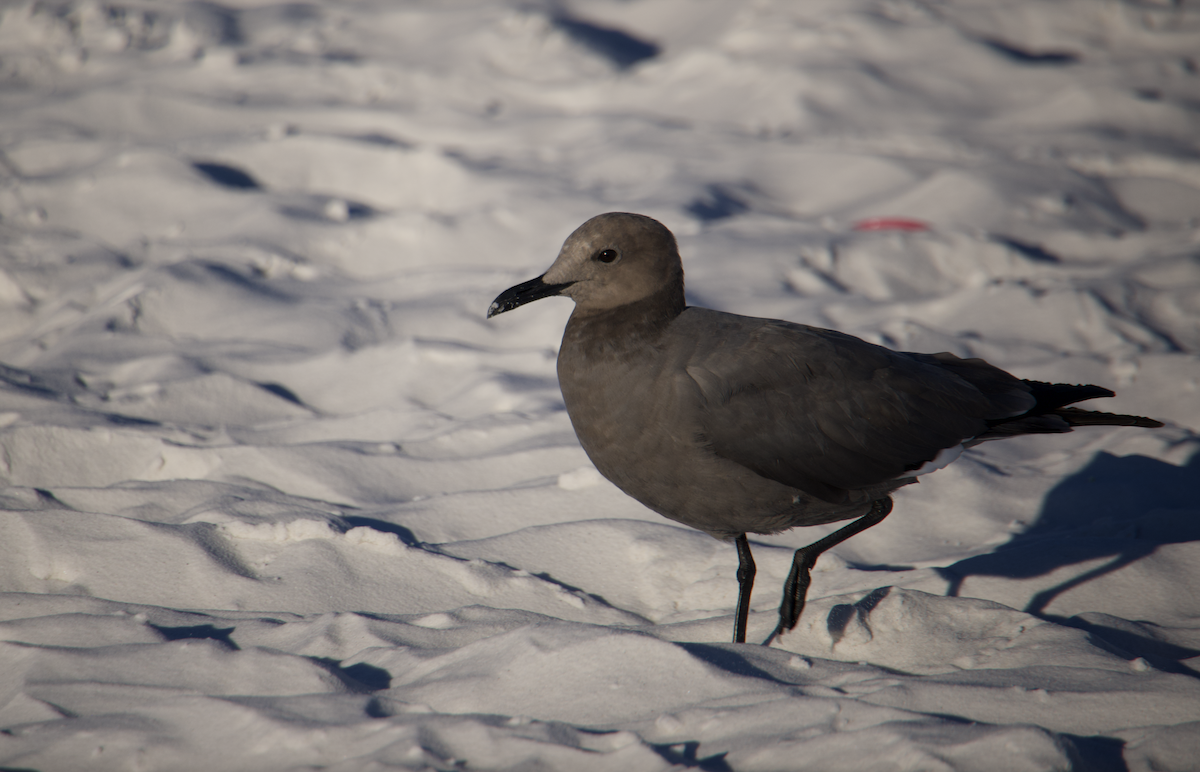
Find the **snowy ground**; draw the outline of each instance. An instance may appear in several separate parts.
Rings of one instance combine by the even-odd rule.
[[[528,769],[579,770],[1185,770],[1200,758],[1200,55],[1200,7],[1187,0],[703,0],[240,2],[0,2],[0,380],[0,767],[43,770]],[[598,477],[575,440],[554,379],[554,352],[571,303],[548,300],[488,322],[483,313],[498,292],[547,268],[566,235],[589,216],[614,209],[657,216],[680,236],[691,303],[838,328],[900,349],[981,356],[1026,378],[1104,384],[1120,395],[1093,407],[1162,418],[1163,430],[1104,428],[989,445],[898,494],[892,518],[821,559],[801,626],[771,649],[729,644],[737,555],[726,545],[653,515]],[[760,571],[750,635],[760,641],[771,628],[791,549],[826,532],[807,529],[754,541]],[[861,227],[883,216],[924,221],[928,230]]]

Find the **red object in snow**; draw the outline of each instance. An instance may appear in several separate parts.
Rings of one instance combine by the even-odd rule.
[[[914,219],[898,217],[879,217],[860,220],[853,225],[853,231],[893,231],[916,232],[932,230],[928,223]]]

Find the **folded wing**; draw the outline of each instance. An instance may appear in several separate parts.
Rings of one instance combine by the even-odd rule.
[[[940,451],[960,445],[988,432],[991,424],[1031,411],[1037,404],[1027,383],[979,360],[963,360],[948,354],[912,356],[877,346],[842,333],[790,323],[707,312],[695,321],[715,332],[693,350],[685,369],[702,394],[698,422],[710,451],[770,478],[835,504],[847,500],[848,492],[904,477],[935,458]],[[761,427],[754,433],[746,432],[748,426]]]

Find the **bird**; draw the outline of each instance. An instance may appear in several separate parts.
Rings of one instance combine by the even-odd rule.
[[[1028,434],[1068,432],[1079,425],[1161,427],[1151,418],[1083,410],[1072,404],[1115,394],[1104,387],[1025,381],[978,358],[896,351],[841,332],[785,321],[732,314],[686,304],[682,262],[674,235],[661,222],[641,214],[612,212],[592,217],[570,234],[546,273],[501,292],[486,311],[489,319],[545,297],[564,296],[575,301],[557,356],[557,373],[565,407],[581,446],[599,472],[628,495],[667,518],[734,543],[738,556],[738,593],[732,641],[744,644],[756,569],[747,534],[774,534],[796,527],[853,521],[796,552],[783,591],[778,623],[764,646],[794,629],[802,613],[815,562],[823,552],[884,520],[893,509],[892,492],[954,461],[964,450],[986,441]]]

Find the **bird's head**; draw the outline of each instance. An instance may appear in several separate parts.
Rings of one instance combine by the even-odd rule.
[[[568,296],[576,302],[576,314],[598,313],[639,301],[659,292],[676,290],[681,301],[683,290],[683,271],[675,239],[669,230],[656,220],[639,214],[623,213],[606,213],[588,220],[567,238],[556,260],[543,275],[508,289],[495,299],[488,310],[488,318],[542,298],[557,295]]]

